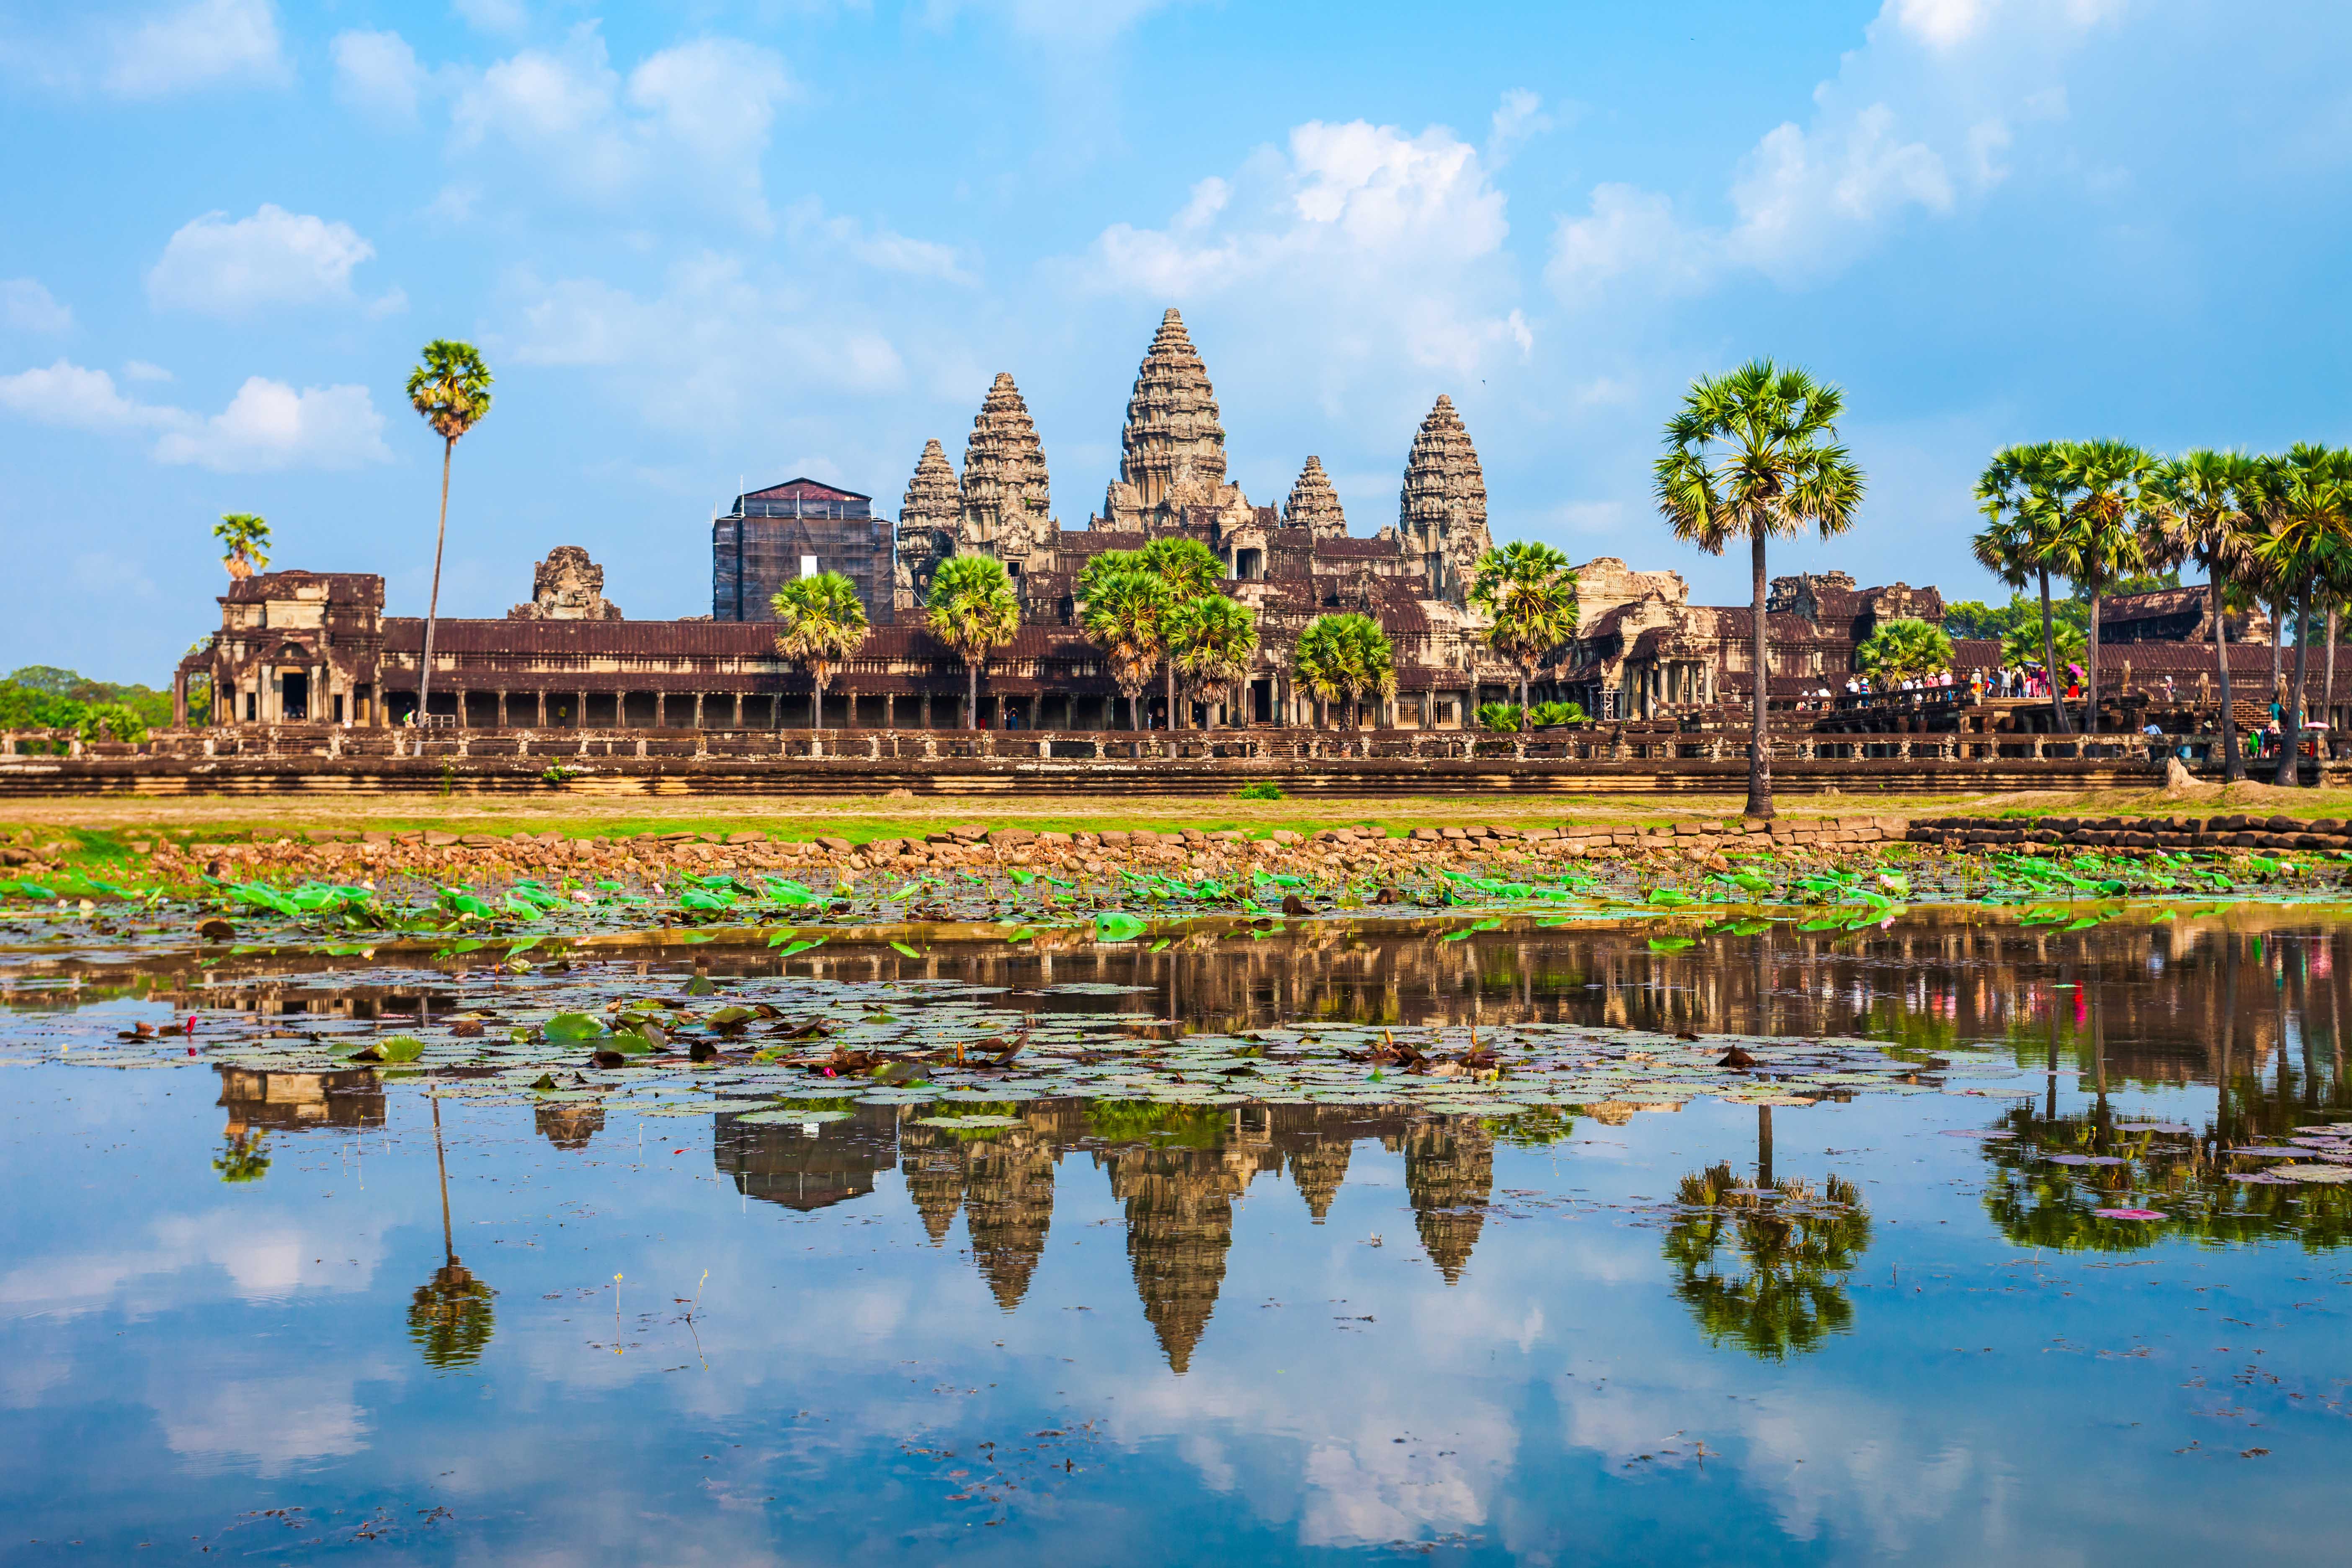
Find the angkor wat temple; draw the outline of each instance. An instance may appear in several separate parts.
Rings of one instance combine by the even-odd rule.
[[[1067,730],[1310,723],[1315,708],[1290,673],[1297,637],[1319,614],[1357,611],[1380,622],[1393,647],[1397,689],[1371,717],[1379,728],[1467,729],[1482,701],[1514,697],[1519,672],[1492,657],[1467,595],[1475,561],[1493,544],[1479,455],[1451,398],[1438,395],[1405,453],[1396,521],[1356,536],[1318,458],[1307,455],[1282,506],[1255,503],[1228,477],[1227,437],[1206,369],[1177,310],[1169,309],[1142,359],[1125,416],[1118,471],[1083,528],[1065,529],[1055,514],[1045,446],[1011,374],[998,374],[971,424],[959,473],[936,438],[916,458],[894,529],[861,493],[803,478],[747,492],[712,521],[713,613],[689,620],[629,620],[604,595],[604,573],[579,546],[559,546],[534,571],[532,599],[500,620],[445,618],[436,627],[431,723],[510,730],[782,730],[811,727],[813,681],[773,647],[769,597],[789,577],[837,571],[856,585],[873,629],[836,672],[821,716],[825,728],[949,729],[963,723],[964,665],[927,630],[921,608],[939,563],[956,553],[996,558],[1018,584],[1023,628],[982,669],[979,721],[985,729]],[[415,715],[425,627],[421,618],[383,616],[383,579],[372,574],[278,570],[233,583],[215,638],[184,662],[174,683],[183,700],[190,677],[212,678],[215,724],[379,726]],[[1573,700],[1599,718],[1655,718],[1744,700],[1754,688],[1749,607],[1691,605],[1683,576],[1602,556],[1579,567],[1580,633],[1533,681],[1533,696]],[[1200,540],[1224,566],[1223,591],[1255,611],[1262,643],[1249,675],[1226,692],[1190,697],[1171,715],[1155,690],[1131,713],[1079,623],[1075,584],[1090,558],[1174,535]],[[1899,583],[1868,589],[1834,572],[1776,579],[1769,602],[1772,692],[1793,704],[1844,679],[1859,643],[1886,618],[1943,619],[1941,595]],[[2109,626],[2170,646],[2130,653],[2147,674],[2211,668],[2212,650],[2178,640],[2203,629],[2195,595],[2177,589],[2145,608],[2110,600]],[[1963,647],[1962,666],[1998,664],[1997,647]],[[2231,658],[2252,679],[2265,660],[2250,647]]]

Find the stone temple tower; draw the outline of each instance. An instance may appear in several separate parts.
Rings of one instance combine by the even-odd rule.
[[[1282,510],[1285,527],[1309,529],[1314,538],[1345,538],[1348,532],[1342,506],[1318,457],[1309,456]]]
[[[961,510],[958,478],[937,438],[928,440],[905,492],[897,530],[893,605],[902,613],[920,607],[927,598],[931,576],[939,563],[953,552]]]
[[[1411,449],[1401,494],[1400,532],[1409,551],[1422,556],[1428,576],[1430,595],[1460,603],[1465,599],[1475,563],[1491,546],[1486,492],[1478,458],[1466,430],[1448,396],[1441,395],[1418,429]]]
[[[1014,568],[1034,550],[1052,548],[1056,525],[1051,515],[1049,481],[1045,456],[1034,425],[1009,373],[999,373],[973,423],[961,479],[958,547],[991,554]]]
[[[1179,310],[1170,308],[1139,366],[1127,413],[1119,477],[1108,487],[1100,526],[1122,531],[1150,531],[1175,521],[1186,507],[1228,506],[1239,500],[1238,488],[1226,484],[1225,435],[1204,365],[1190,339]]]

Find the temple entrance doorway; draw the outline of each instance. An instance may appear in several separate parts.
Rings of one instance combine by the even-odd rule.
[[[280,717],[285,721],[306,721],[308,717],[309,697],[308,675],[306,671],[288,670],[280,674]]]

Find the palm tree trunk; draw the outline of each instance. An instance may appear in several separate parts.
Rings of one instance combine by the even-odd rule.
[[[2275,701],[2283,680],[2282,664],[2283,655],[2283,621],[2278,602],[2274,598],[2268,603],[2272,625],[2271,697]]]
[[[1767,740],[1769,669],[1766,605],[1767,592],[1766,536],[1759,528],[1752,533],[1751,590],[1754,681],[1751,723],[1750,766],[1746,816],[1768,820],[1774,816]]]
[[[2223,748],[2225,783],[2243,781],[2245,774],[2243,757],[2236,736],[2224,612],[2225,574],[2217,563],[2209,572],[2209,589],[2212,624],[2212,637],[2216,653],[2221,716],[2219,727]]]
[[[2333,694],[2335,682],[2336,647],[2338,633],[2338,606],[2331,601],[2326,613],[2325,634],[2326,657],[2323,699],[2323,721],[2332,731],[2334,725]]]
[[[2100,721],[2098,706],[2099,642],[2101,626],[2099,581],[2094,576],[2089,594],[2090,625],[2086,659],[2086,675],[2084,733],[2095,738],[2099,730]]]
[[[824,676],[813,670],[812,727],[814,731],[823,731],[822,706],[826,682]]]
[[[1769,1105],[1759,1105],[1758,1131],[1758,1186],[1768,1190],[1775,1184],[1772,1109]]]
[[[2297,642],[2292,689],[2281,718],[2281,753],[2273,783],[2282,787],[2298,783],[2301,710],[2305,700],[2308,660],[2308,626],[2311,582],[2306,580],[2294,605]]]
[[[2070,732],[2071,723],[2063,700],[2063,687],[2055,663],[2052,609],[2048,569],[2044,567],[2038,570],[2045,676],[2049,682],[2052,705],[2057,733]]]
[[[968,685],[965,729],[971,731],[978,729],[977,688],[979,663],[978,658],[967,658]]]
[[[425,717],[428,711],[429,687],[437,610],[437,598],[446,540],[446,511],[454,437],[445,438],[445,458],[435,563],[419,674],[418,703],[416,723],[420,730],[425,727]]]

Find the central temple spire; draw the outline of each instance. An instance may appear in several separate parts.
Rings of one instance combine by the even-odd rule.
[[[1154,508],[1169,498],[1180,480],[1186,478],[1211,490],[1225,479],[1225,437],[1204,364],[1190,339],[1179,310],[1169,308],[1139,367],[1129,402],[1122,439],[1121,481],[1135,487],[1141,505]]]

